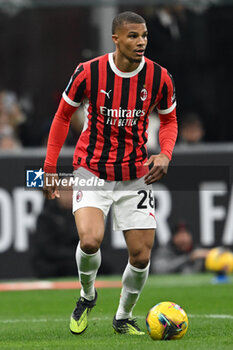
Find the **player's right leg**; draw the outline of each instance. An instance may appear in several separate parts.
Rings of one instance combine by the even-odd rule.
[[[76,259],[81,287],[80,297],[71,316],[70,327],[71,332],[75,334],[79,334],[85,331],[88,325],[87,320],[88,315],[92,308],[95,306],[97,298],[97,293],[94,287],[95,280],[101,261],[100,247],[104,234],[104,213],[98,208],[88,207],[77,209],[74,214],[77,228],[80,240],[76,252]]]
[[[105,226],[105,219],[112,203],[111,192],[111,188],[106,190],[105,185],[96,188],[94,183],[98,183],[99,178],[88,170],[81,167],[74,172],[75,179],[85,179],[87,185],[90,180],[91,187],[86,185],[86,189],[75,184],[73,191],[73,211],[80,240],[76,253],[76,259],[81,287],[80,297],[71,316],[70,327],[71,332],[78,334],[82,333],[87,327],[87,317],[90,311],[96,303],[97,297],[97,292],[95,291],[94,284],[98,269],[101,263],[100,245],[103,239]]]

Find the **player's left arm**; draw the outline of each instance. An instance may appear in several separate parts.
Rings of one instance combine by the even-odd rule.
[[[162,82],[160,94],[160,99],[157,104],[157,108],[160,119],[159,141],[161,150],[160,154],[156,155],[151,155],[147,162],[143,165],[148,166],[153,163],[153,166],[145,177],[145,183],[150,184],[159,180],[165,175],[167,174],[169,164],[171,160],[173,151],[177,137],[177,130],[176,105],[176,99],[174,82],[172,76],[165,70],[163,70],[162,78]]]

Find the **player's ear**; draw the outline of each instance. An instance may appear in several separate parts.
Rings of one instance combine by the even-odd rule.
[[[117,34],[113,34],[112,37],[112,39],[115,45],[117,45],[118,41],[118,35]]]

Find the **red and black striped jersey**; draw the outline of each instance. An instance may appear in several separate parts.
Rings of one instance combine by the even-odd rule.
[[[75,169],[81,166],[88,169],[101,178],[109,180],[127,180],[141,177],[148,172],[148,167],[143,166],[147,159],[147,150],[146,145],[147,139],[148,117],[152,109],[156,106],[160,116],[170,115],[176,122],[175,109],[176,105],[175,90],[173,80],[167,70],[144,56],[136,70],[129,72],[122,72],[116,66],[113,59],[113,52],[79,65],[72,76],[68,85],[63,94],[63,99],[70,105],[77,108],[82,102],[85,113],[85,123],[74,152],[73,165]],[[162,152],[166,154],[171,158],[171,143],[173,149],[175,140],[169,140],[163,146]],[[162,121],[166,124],[166,118]]]

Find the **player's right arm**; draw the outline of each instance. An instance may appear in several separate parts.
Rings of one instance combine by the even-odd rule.
[[[56,172],[57,161],[61,149],[64,143],[67,136],[69,130],[70,122],[72,116],[74,112],[77,108],[71,106],[62,98],[60,102],[59,106],[52,123],[49,134],[47,148],[46,158],[44,164],[44,185],[43,190],[44,194],[47,199],[54,199],[60,196],[57,184],[58,176]]]
[[[64,143],[68,133],[70,124],[71,117],[80,104],[84,96],[84,92],[86,85],[86,81],[85,72],[82,66],[78,66],[70,80],[68,86],[64,92],[57,111],[53,120],[50,130],[48,140],[46,158],[44,164],[44,186],[43,190],[46,198],[49,199],[53,199],[60,196],[57,184],[58,176],[56,172],[57,161],[61,149]]]

